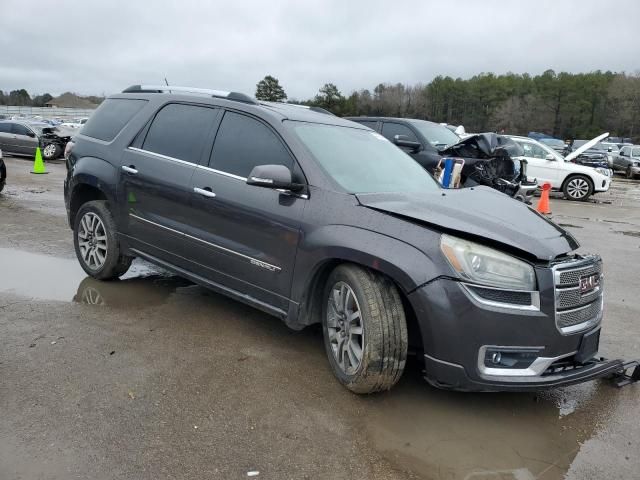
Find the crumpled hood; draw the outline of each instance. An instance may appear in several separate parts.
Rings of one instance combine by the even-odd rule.
[[[423,222],[447,231],[460,232],[491,240],[532,255],[541,260],[551,260],[578,248],[579,244],[571,234],[547,219],[533,211],[523,203],[510,198],[488,187],[474,187],[473,189],[439,190],[414,194],[390,193],[379,193],[357,194],[356,196],[361,205],[416,221]]]

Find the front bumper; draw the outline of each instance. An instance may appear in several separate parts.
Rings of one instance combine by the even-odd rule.
[[[425,285],[409,295],[421,332],[425,357],[425,378],[431,384],[441,388],[468,391],[536,390],[583,382],[610,375],[621,370],[622,361],[597,361],[593,359],[597,353],[602,312],[601,290],[597,290],[590,300],[593,304],[561,310],[574,289],[557,285],[558,272],[550,268],[537,268],[539,292],[530,305],[508,307],[494,302],[478,302],[465,285],[454,279],[442,277]],[[497,368],[490,368],[486,355],[488,351],[515,352],[531,352],[531,363],[520,367],[508,368],[501,365]],[[575,326],[566,326],[564,322],[584,309],[590,309],[597,312],[591,320],[578,319]],[[556,301],[560,309],[556,314]],[[561,293],[561,300],[555,299]]]

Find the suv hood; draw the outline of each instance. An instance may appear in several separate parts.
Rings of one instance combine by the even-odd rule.
[[[603,134],[589,141],[566,156],[565,159],[566,161],[570,161],[576,158],[581,154],[595,145],[602,140],[608,137],[609,133],[608,132]]]
[[[357,199],[363,206],[404,218],[411,221],[424,223],[449,232],[458,232],[463,236],[481,237],[504,245],[511,249],[517,249],[526,256],[532,255],[539,259],[548,261],[578,248],[579,244],[571,234],[531,209],[521,202],[508,198],[503,194],[488,187],[480,187],[452,190],[440,190],[415,194],[389,193],[378,193],[356,194]]]

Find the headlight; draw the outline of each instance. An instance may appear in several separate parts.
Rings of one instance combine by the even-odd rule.
[[[532,291],[536,288],[535,273],[532,266],[511,256],[476,243],[460,239],[449,235],[442,234],[440,245],[443,253],[452,267],[463,279],[489,286],[508,289]]]
[[[609,176],[609,169],[607,169],[599,167],[595,169],[596,171],[605,176]]]

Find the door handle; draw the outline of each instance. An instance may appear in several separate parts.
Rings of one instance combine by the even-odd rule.
[[[194,192],[201,195],[209,198],[213,198],[217,195],[212,191],[210,187],[201,188],[195,187],[193,188]]]
[[[134,175],[138,173],[138,170],[134,167],[136,166],[130,165],[132,166],[123,166],[121,167],[124,172]]]

